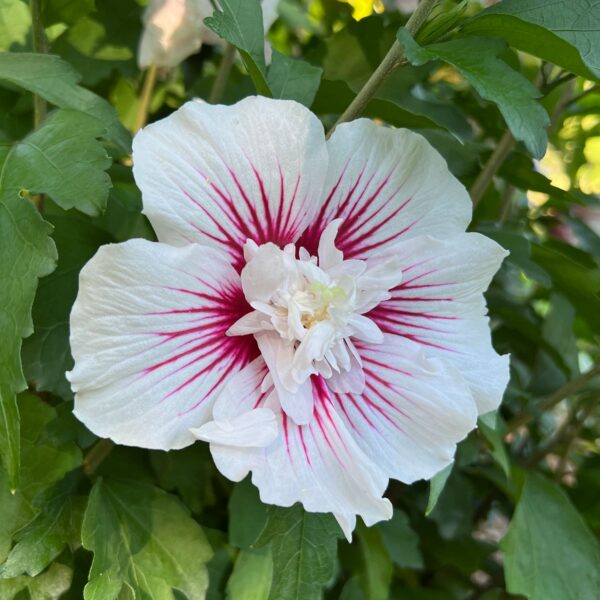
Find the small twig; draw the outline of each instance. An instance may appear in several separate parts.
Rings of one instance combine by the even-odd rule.
[[[500,139],[496,147],[490,156],[484,167],[475,180],[470,190],[470,194],[473,204],[476,206],[482,198],[496,173],[510,152],[515,141],[510,131],[511,130],[507,130]]]
[[[387,77],[401,64],[404,57],[404,50],[399,42],[396,40],[382,61],[351,103],[337,121],[329,132],[327,138],[331,135],[337,125],[353,120],[361,114],[380,86]],[[407,22],[406,28],[410,34],[414,37],[424,23],[437,2],[437,0],[421,0],[421,1]]]
[[[596,376],[600,374],[600,362],[593,368],[573,379],[545,398],[534,405],[533,411],[526,411],[510,420],[507,425],[507,431],[511,432],[528,423],[535,419],[537,415],[552,408],[564,399],[578,392],[591,380]]]
[[[595,85],[585,90],[579,94],[571,98],[568,103],[567,106],[575,103],[592,93],[600,92],[600,86],[596,85]]]
[[[43,23],[41,17],[41,13],[40,0],[31,0],[32,25],[33,39],[33,46],[34,52],[42,54],[48,53],[48,44]],[[37,128],[44,119],[47,111],[47,104],[44,98],[34,94],[34,127]]]
[[[108,455],[114,447],[114,443],[108,439],[101,439],[94,445],[84,458],[82,466],[83,470],[86,475],[92,475],[100,464]]]
[[[149,107],[157,76],[157,66],[153,64],[146,71],[145,77],[135,121],[134,128],[134,132],[136,132],[140,129],[145,126],[148,118]]]
[[[228,43],[225,48],[214,82],[209,95],[209,102],[213,104],[219,103],[222,99],[231,70],[233,65],[236,49],[232,44]]]

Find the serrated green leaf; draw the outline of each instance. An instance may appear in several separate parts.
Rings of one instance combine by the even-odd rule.
[[[21,142],[17,143],[12,151],[12,159],[18,162],[20,171],[29,173],[27,180],[27,191],[33,194],[44,192],[64,209],[74,208],[88,215],[99,215],[105,208],[110,186],[110,179],[106,172],[111,162],[104,149],[97,140],[105,131],[103,123],[95,118],[75,110],[59,110],[49,115],[41,126]],[[13,180],[18,186],[22,186],[21,179],[17,177]]]
[[[280,99],[289,99],[294,100],[308,107],[312,105],[318,89],[323,71],[320,67],[316,67],[305,61],[289,57],[273,49],[271,65],[268,70],[267,80],[273,97]]]
[[[407,59],[414,64],[421,65],[431,60],[440,59],[453,65],[477,91],[482,97],[495,103],[498,107],[515,138],[522,141],[534,157],[540,158],[544,155],[547,145],[547,135],[545,129],[549,122],[549,118],[543,107],[534,99],[541,95],[532,83],[497,57],[505,48],[505,44],[499,40],[479,38],[458,39],[422,47],[417,44],[406,29],[401,28],[398,33],[398,39],[403,46]]]
[[[174,497],[150,485],[136,482],[99,479],[92,489],[82,528],[82,544],[95,554],[84,596],[86,600],[113,600],[129,589],[129,596],[157,600],[173,600],[173,589],[178,589],[190,598],[203,598],[207,588],[208,580],[205,563],[210,559],[212,553],[202,529],[190,516],[186,508]]]
[[[233,45],[238,49],[246,67],[255,85],[257,92],[263,95],[272,96],[266,78],[266,67],[264,51],[264,33],[262,11],[260,0],[218,0],[219,7],[214,12],[212,16],[205,19],[205,24],[220,37]]]
[[[107,101],[88,90],[77,85],[80,77],[70,65],[56,56],[42,54],[20,53],[0,53],[0,81],[4,80],[38,95],[57,107],[77,110],[97,118],[106,128],[108,139],[118,146],[123,152],[128,153],[131,149],[131,136],[119,121],[116,111]]]
[[[479,35],[501,37],[514,47],[537,56],[587,78],[600,78],[600,9],[595,0],[554,0],[550,3],[546,0],[504,0],[480,13],[463,27],[463,31]]]
[[[239,548],[248,548],[255,543],[264,527],[267,519],[267,507],[261,502],[257,488],[252,484],[249,476],[241,482],[235,485],[229,501],[229,540],[232,545]]]
[[[530,600],[597,600],[600,587],[600,551],[597,541],[562,489],[539,474],[529,473],[507,534],[499,544],[503,550],[507,588],[510,593],[526,595]]]
[[[243,550],[237,556],[232,573],[227,583],[228,600],[265,600],[269,598],[273,574],[273,560],[269,546],[264,548]]]
[[[453,463],[452,463],[436,474],[430,481],[430,488],[427,506],[424,514],[428,515],[433,511],[452,471]]]
[[[54,268],[56,257],[56,249],[50,237],[51,226],[45,222],[31,202],[18,194],[21,189],[30,187],[29,183],[44,175],[24,168],[18,156],[18,147],[14,146],[7,155],[0,171],[0,280],[2,284],[0,288],[0,329],[3,339],[0,349],[0,456],[8,474],[11,486],[16,487],[18,478],[20,454],[19,445],[19,420],[15,395],[26,387],[20,360],[22,338],[32,334],[31,310],[39,278],[49,274]]]
[[[47,219],[54,227],[53,238],[57,246],[59,257],[57,268],[54,272],[40,281],[32,312],[35,332],[24,341],[22,353],[23,367],[28,380],[33,384],[38,391],[48,391],[67,399],[72,398],[72,392],[64,373],[73,366],[69,343],[69,314],[77,294],[79,272],[83,266],[94,254],[99,246],[114,240],[107,233],[93,225],[91,221],[80,214],[48,214]]]
[[[37,517],[23,529],[17,532],[15,538],[17,542],[11,551],[5,563],[0,566],[0,578],[10,578],[22,575],[36,576],[48,566],[62,551],[67,544],[75,547],[79,544],[81,523],[85,504],[85,497],[74,494],[82,474],[76,471],[43,492],[34,503],[34,508],[39,511]]]
[[[273,555],[273,583],[270,596],[271,600],[320,600],[323,586],[333,577],[335,566],[337,543],[336,538],[341,536],[341,532],[333,516],[328,514],[306,512],[299,503],[286,509],[269,505],[267,516],[267,523],[256,545],[261,547],[270,543]]]

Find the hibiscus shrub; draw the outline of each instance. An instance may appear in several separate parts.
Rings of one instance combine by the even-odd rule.
[[[0,0],[0,600],[33,599],[423,600],[468,599],[594,600],[600,597],[600,344],[600,3],[590,0]]]

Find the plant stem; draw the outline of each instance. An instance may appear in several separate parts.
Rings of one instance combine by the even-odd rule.
[[[33,35],[33,48],[35,53],[46,54],[48,51],[47,39],[41,17],[41,13],[40,0],[31,0],[32,27]],[[34,127],[37,128],[45,117],[47,110],[47,102],[41,97],[34,94]]]
[[[557,390],[536,404],[533,411],[527,411],[515,417],[508,422],[507,431],[513,431],[535,419],[537,415],[553,407],[564,399],[576,393],[586,385],[591,380],[596,376],[600,374],[600,362],[591,369],[568,382]]]
[[[145,77],[135,122],[134,127],[134,132],[136,132],[143,127],[144,127],[147,121],[150,102],[155,85],[157,76],[157,66],[153,64],[146,70]]]
[[[510,131],[508,129],[503,135],[486,163],[484,167],[475,180],[470,190],[470,194],[473,204],[476,206],[482,198],[496,173],[510,152],[515,141]]]
[[[386,78],[401,64],[404,57],[404,52],[402,46],[396,40],[382,61],[348,107],[336,122],[328,134],[327,138],[332,134],[336,126],[342,123],[350,121],[359,116],[364,110],[376,91]],[[417,33],[424,23],[437,2],[437,0],[421,0],[421,1],[407,22],[406,28],[413,37]]]
[[[84,458],[82,466],[84,472],[87,476],[93,474],[102,461],[108,456],[115,444],[110,439],[101,439],[94,445]]]
[[[228,43],[225,48],[214,82],[209,95],[209,103],[216,104],[221,101],[232,67],[236,49],[232,44]]]

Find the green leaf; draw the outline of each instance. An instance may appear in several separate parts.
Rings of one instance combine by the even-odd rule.
[[[401,28],[398,33],[398,39],[403,46],[408,60],[414,64],[421,65],[431,60],[440,59],[454,66],[484,99],[494,102],[498,107],[515,138],[523,142],[534,157],[540,158],[544,155],[547,145],[547,135],[545,129],[549,122],[549,118],[543,107],[535,100],[540,94],[533,84],[497,56],[505,49],[505,44],[500,40],[480,38],[469,38],[452,40],[447,42],[420,47],[405,29]]]
[[[271,64],[268,71],[267,81],[274,98],[295,100],[308,107],[312,105],[318,89],[323,71],[320,67],[316,67],[307,62],[289,57],[273,49]]]
[[[359,545],[362,564],[358,574],[365,596],[371,600],[386,600],[389,596],[393,572],[393,565],[380,531],[376,528],[369,528],[361,524],[357,529],[357,537]]]
[[[85,504],[85,497],[73,494],[80,479],[80,472],[73,472],[62,481],[52,486],[37,498],[35,505],[39,515],[15,536],[17,541],[4,564],[0,566],[0,578],[10,578],[24,574],[35,576],[45,569],[62,551],[68,543],[75,548],[79,544],[81,523]]]
[[[433,511],[452,471],[453,463],[452,463],[446,467],[435,475],[430,482],[430,490],[425,514],[428,515]]]
[[[401,510],[395,509],[391,520],[382,522],[377,526],[381,533],[383,542],[386,547],[390,557],[394,563],[401,568],[419,569],[424,567],[423,559],[419,547],[419,537],[411,527],[408,516]]]
[[[150,485],[132,482],[99,479],[92,489],[82,528],[82,543],[86,549],[93,551],[94,558],[84,596],[86,600],[111,600],[125,596],[161,600],[173,600],[173,589],[179,590],[191,598],[203,598],[207,588],[208,580],[205,563],[210,559],[212,553],[202,529],[190,516],[187,510],[176,498]]]
[[[29,188],[32,182],[40,181],[44,174],[26,167],[19,158],[20,145],[12,148],[6,157],[0,171],[0,276],[0,329],[3,338],[0,347],[0,456],[8,474],[11,487],[17,487],[20,454],[19,447],[19,419],[15,395],[26,387],[20,360],[21,340],[33,332],[31,310],[39,278],[49,274],[54,268],[57,250],[49,236],[52,227],[42,219],[39,213],[30,201],[20,196],[20,190]],[[34,164],[33,169],[37,168],[40,164]]]
[[[229,540],[232,545],[241,548],[248,548],[255,543],[264,527],[267,519],[267,507],[261,502],[257,488],[251,483],[251,479],[248,477],[241,482],[235,485],[229,501]]]
[[[51,274],[40,281],[32,312],[35,330],[33,334],[24,341],[22,355],[24,369],[28,380],[40,391],[48,391],[67,399],[73,398],[70,386],[65,377],[65,372],[71,369],[73,365],[69,344],[69,317],[72,306],[77,294],[79,272],[85,263],[93,256],[100,245],[110,242],[112,238],[107,233],[96,227],[87,218],[75,213],[49,214],[47,218],[54,227],[53,238],[57,246],[59,257],[57,269]]]
[[[500,545],[503,551],[507,589],[510,593],[526,595],[530,600],[597,600],[600,587],[600,550],[597,542],[563,490],[558,486],[537,474],[529,473],[508,531]]]
[[[72,569],[64,564],[54,563],[43,573],[35,577],[22,576],[11,579],[0,580],[0,597],[4,600],[23,600],[27,599],[34,600],[59,600],[70,588],[73,575]]]
[[[49,116],[40,127],[13,148],[13,159],[19,162],[19,169],[30,174],[27,179],[27,191],[32,194],[43,192],[47,194],[60,206],[65,209],[75,208],[88,215],[99,215],[105,208],[110,186],[110,177],[104,172],[112,164],[105,150],[97,140],[105,131],[102,122],[95,118],[76,110],[58,110]]]
[[[260,547],[270,543],[273,557],[273,583],[270,598],[274,600],[320,600],[323,586],[331,580],[334,574],[337,546],[336,538],[340,536],[341,532],[333,516],[328,514],[306,512],[299,503],[287,509],[269,505],[267,523],[256,545]]]
[[[478,420],[478,426],[481,432],[491,446],[491,451],[492,455],[504,472],[508,479],[511,475],[510,463],[506,449],[504,445],[503,436],[505,428],[498,411],[492,411],[480,416]]]
[[[239,553],[234,565],[233,571],[228,581],[227,588],[229,600],[265,600],[269,598],[272,583],[273,571],[273,560],[269,546],[259,549],[243,550]]]
[[[218,0],[219,8],[215,9],[213,15],[205,19],[205,24],[219,36],[237,48],[259,94],[272,96],[266,78],[266,67],[264,51],[264,35],[262,11],[260,0]]]
[[[483,11],[462,27],[464,32],[485,36],[497,36],[502,38],[514,47],[542,58],[586,78],[600,78],[600,11],[595,0],[554,0],[550,3],[546,0],[504,0]]]
[[[131,136],[119,121],[116,111],[107,101],[88,90],[77,85],[80,77],[72,67],[57,56],[26,53],[0,53],[0,81],[4,80],[38,95],[58,107],[74,109],[97,118],[106,128],[108,139],[126,153],[131,151]]]

